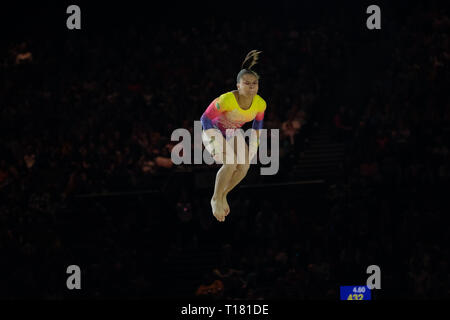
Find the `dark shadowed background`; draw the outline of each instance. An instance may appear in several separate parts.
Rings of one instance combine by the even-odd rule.
[[[340,285],[365,285],[368,265],[380,265],[383,289],[372,292],[374,299],[449,299],[448,246],[448,211],[450,105],[448,96],[449,78],[449,15],[443,1],[380,1],[382,30],[366,29],[367,8],[373,2],[299,1],[270,2],[235,1],[217,2],[168,1],[157,4],[138,2],[36,2],[28,4],[9,1],[1,5],[0,36],[0,297],[9,299],[24,298],[58,299],[127,297],[132,298],[185,297],[209,299],[319,299],[338,300]],[[218,165],[173,165],[170,160],[172,130],[182,127],[191,130],[213,98],[235,88],[235,78],[245,55],[254,48],[263,51],[255,69],[261,76],[259,93],[267,102],[263,128],[280,130],[280,170],[275,176],[260,176],[259,165],[252,166],[247,177],[229,194],[231,212],[224,224],[216,221],[211,212],[210,200]],[[66,267],[75,264],[82,270],[82,291],[71,291],[66,288]],[[72,3],[81,7],[81,30],[66,29],[66,7]]]

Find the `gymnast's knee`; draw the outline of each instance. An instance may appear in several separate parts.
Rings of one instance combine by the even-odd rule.
[[[224,165],[223,165],[225,170],[229,171],[231,173],[235,172],[237,170],[238,164],[234,163],[224,163]]]
[[[250,167],[250,164],[246,163],[247,164],[237,164],[236,166],[236,170],[241,172],[242,173],[247,173]]]
[[[222,164],[223,170],[228,170],[226,171],[234,172],[237,168],[237,163],[236,163],[234,158],[228,160],[225,152],[222,153],[219,153],[217,154],[213,157],[217,164]]]

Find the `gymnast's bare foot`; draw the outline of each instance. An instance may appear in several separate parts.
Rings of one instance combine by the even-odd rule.
[[[214,216],[215,216],[218,221],[223,222],[225,219],[225,212],[223,207],[221,201],[220,201],[214,197],[211,200],[212,211]]]
[[[230,208],[227,201],[227,195],[228,194],[224,193],[222,198],[223,208],[224,208],[225,216],[227,216],[230,212]]]

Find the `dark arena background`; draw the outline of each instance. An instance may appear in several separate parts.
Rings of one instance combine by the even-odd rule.
[[[443,1],[277,1],[267,2],[210,1],[116,2],[73,1],[20,3],[9,1],[1,4],[0,79],[0,293],[1,299],[183,299],[199,305],[212,301],[341,300],[340,286],[366,286],[369,265],[379,266],[382,288],[371,290],[371,300],[449,300],[449,171],[450,124],[449,77],[449,13]],[[236,76],[247,53],[254,49],[263,51],[255,68],[260,75],[259,93],[267,102],[263,128],[279,130],[279,171],[274,175],[260,175],[261,164],[252,165],[245,179],[227,196],[232,211],[223,223],[213,217],[210,201],[219,164],[173,164],[171,133],[178,128],[192,129],[211,101],[220,94],[236,89]],[[66,8],[74,3],[81,8],[81,30],[68,30]],[[381,29],[368,30],[366,9],[374,3],[381,8]],[[69,288],[69,266],[79,266],[82,288]]]

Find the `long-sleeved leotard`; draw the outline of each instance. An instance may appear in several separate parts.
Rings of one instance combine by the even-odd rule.
[[[219,129],[224,137],[227,138],[226,129],[237,129],[242,127],[246,123],[253,120],[252,128],[257,130],[262,129],[265,109],[266,109],[266,102],[259,95],[255,95],[250,108],[245,110],[240,107],[233,92],[228,92],[213,100],[201,117],[201,121],[203,130],[207,130],[213,128]]]

